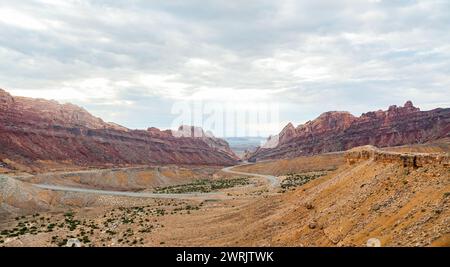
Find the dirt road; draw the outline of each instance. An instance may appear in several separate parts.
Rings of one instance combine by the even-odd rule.
[[[230,166],[232,167],[229,167],[222,169],[222,171],[228,173],[241,175],[254,177],[258,177],[266,179],[270,184],[271,187],[275,187],[279,186],[279,182],[277,178],[277,177],[270,175],[266,175],[253,173],[249,173],[236,171],[231,170],[236,167],[238,166]],[[250,165],[252,164],[244,164],[242,165],[237,165],[239,166]]]
[[[143,198],[149,198],[172,199],[195,199],[199,198],[204,199],[222,199],[227,197],[223,192],[199,193],[173,194],[166,194],[143,192],[115,191],[90,189],[73,187],[53,185],[49,184],[32,184],[36,187],[43,189],[51,190],[55,191],[74,192],[92,194],[108,195],[121,196]],[[258,177],[266,179],[271,187],[276,187],[280,184],[276,176],[266,175],[252,173],[248,173],[236,171],[231,170],[237,166],[233,166],[222,169],[222,171],[228,173],[241,175],[254,177]]]

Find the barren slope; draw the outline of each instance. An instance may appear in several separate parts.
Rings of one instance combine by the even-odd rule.
[[[449,208],[450,188],[450,175],[448,158],[438,163],[425,164],[419,167],[408,166],[404,167],[402,155],[389,154],[387,158],[348,158],[352,164],[344,164],[336,171],[326,176],[310,182],[294,191],[279,195],[274,195],[251,202],[236,201],[233,208],[219,207],[214,213],[198,214],[182,225],[176,223],[170,237],[171,245],[213,245],[272,246],[366,246],[368,239],[375,238],[380,240],[382,246],[450,246],[450,212]],[[185,230],[196,225],[202,225],[194,236]]]
[[[449,208],[450,188],[450,161],[446,153],[434,154],[421,153],[405,154],[384,151],[368,146],[354,149],[344,154],[329,154],[309,158],[305,157],[286,161],[260,163],[254,166],[243,166],[235,169],[242,170],[263,169],[264,163],[269,167],[268,174],[286,174],[285,167],[290,168],[289,172],[301,173],[321,169],[336,169],[291,191],[269,189],[263,184],[248,185],[225,190],[227,198],[210,201],[160,201],[108,196],[97,197],[83,209],[74,209],[78,221],[85,222],[80,229],[89,229],[90,225],[101,225],[101,229],[93,228],[88,245],[101,246],[232,246],[365,246],[368,240],[374,238],[380,240],[382,246],[450,246],[450,212]],[[5,238],[7,246],[37,245],[56,245],[52,238],[56,236],[57,240],[78,233],[83,230],[67,230],[67,225],[50,233],[45,231],[34,235],[26,234],[18,238]],[[52,221],[65,222],[62,213],[45,213],[41,216]],[[5,221],[0,226],[7,230],[16,226],[16,221]],[[79,198],[84,194],[74,194],[69,196]],[[25,221],[37,220],[26,217]]]

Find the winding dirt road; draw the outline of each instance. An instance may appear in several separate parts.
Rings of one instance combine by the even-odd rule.
[[[62,186],[47,184],[33,184],[33,186],[43,189],[56,191],[73,192],[92,194],[106,195],[123,196],[127,197],[148,198],[175,199],[191,199],[195,198],[210,199],[215,199],[226,198],[225,194],[221,192],[201,193],[173,194],[147,193],[149,192],[139,192],[119,191],[101,190]],[[279,181],[275,176],[250,173],[235,171],[231,170],[237,166],[232,166],[222,169],[223,172],[228,173],[242,175],[246,176],[257,177],[266,179],[271,187],[275,187],[279,186]],[[237,165],[242,167],[243,165]],[[244,164],[249,165],[251,164]]]
[[[255,177],[263,178],[267,180],[270,184],[271,187],[275,187],[279,186],[279,182],[277,178],[277,177],[271,175],[267,175],[252,173],[241,172],[237,171],[233,171],[232,169],[239,166],[253,165],[251,164],[241,164],[243,165],[233,166],[222,169],[222,171],[228,173],[241,175]]]

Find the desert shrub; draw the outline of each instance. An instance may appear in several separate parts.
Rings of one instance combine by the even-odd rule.
[[[313,180],[323,176],[326,175],[326,172],[319,172],[317,173],[307,173],[299,174],[289,173],[286,178],[281,183],[281,188],[284,189],[288,189],[300,186],[305,184]]]
[[[240,178],[228,179],[219,179],[215,180],[207,179],[202,179],[196,180],[190,183],[179,185],[155,188],[154,192],[157,193],[175,194],[190,193],[206,193],[222,189],[230,188],[249,184],[249,179],[244,177]]]

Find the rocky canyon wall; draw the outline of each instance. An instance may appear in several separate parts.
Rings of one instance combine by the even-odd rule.
[[[55,101],[18,97],[14,97],[5,91],[0,89],[0,162],[5,166],[9,161],[26,166],[32,165],[39,161],[64,162],[80,166],[117,166],[124,165],[159,164],[233,165],[237,163],[238,158],[230,149],[227,142],[207,134],[191,136],[182,135],[178,136],[169,131],[162,131],[156,128],[150,128],[146,130],[132,130],[112,123],[108,123],[89,114],[86,110],[71,104],[60,104]],[[199,128],[191,128],[196,131],[204,131]]]
[[[358,118],[347,112],[328,112],[324,113],[314,120],[295,127],[291,124],[287,125],[278,136],[272,138],[278,139],[278,144],[274,147],[268,148],[260,147],[256,151],[246,154],[246,160],[253,161],[286,158],[330,152],[343,151],[356,147],[366,145],[373,145],[379,147],[397,146],[402,145],[424,143],[450,136],[450,108],[440,108],[428,111],[421,111],[409,101],[402,107],[392,106],[387,110],[364,113]]]

